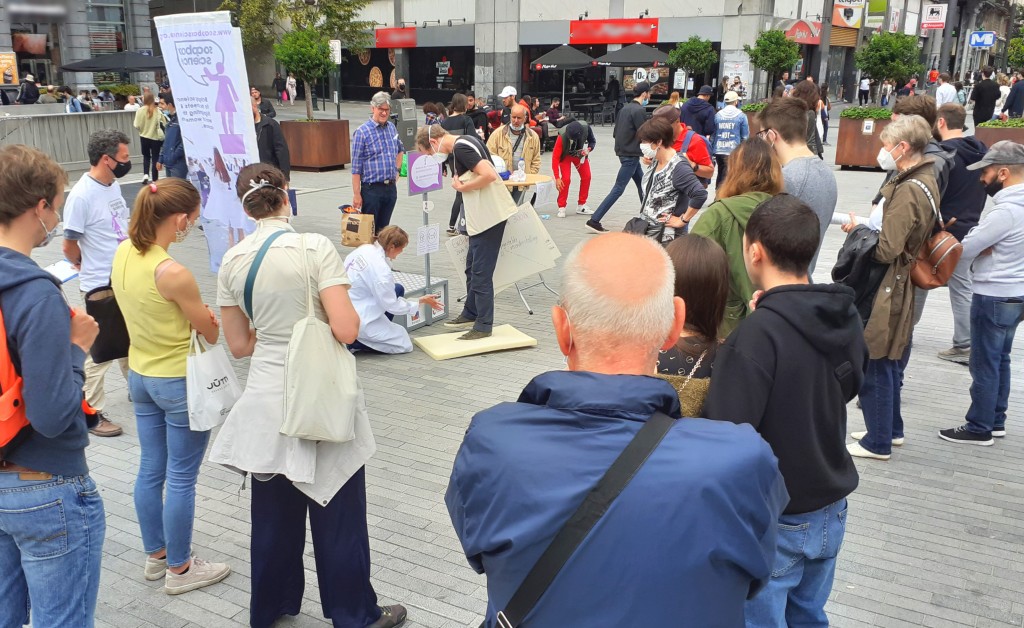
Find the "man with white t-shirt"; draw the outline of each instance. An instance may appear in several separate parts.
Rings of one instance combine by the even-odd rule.
[[[938,77],[939,86],[936,91],[935,98],[937,108],[948,103],[957,103],[957,90],[951,83],[951,76],[947,73],[941,73]]]
[[[93,289],[109,285],[114,255],[119,244],[128,238],[129,209],[122,195],[117,179],[127,174],[131,168],[129,153],[129,138],[122,132],[115,130],[99,130],[90,135],[87,150],[91,166],[89,172],[74,185],[65,203],[63,251],[66,259],[80,268],[79,279],[83,295]],[[108,437],[121,435],[122,429],[107,419],[103,412],[105,402],[104,379],[111,362],[96,364],[87,353],[85,363],[85,399],[96,411],[99,423],[89,431],[96,436]],[[127,379],[127,357],[116,361]]]

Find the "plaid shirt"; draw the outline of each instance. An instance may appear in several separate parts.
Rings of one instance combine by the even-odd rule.
[[[398,155],[405,151],[400,140],[395,126],[389,121],[381,125],[370,119],[356,130],[353,137],[351,174],[361,176],[361,183],[381,183],[387,180],[394,182],[398,176],[396,165]]]

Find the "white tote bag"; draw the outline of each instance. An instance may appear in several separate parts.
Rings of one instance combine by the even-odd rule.
[[[303,273],[307,286],[307,316],[295,323],[287,350],[285,365],[285,380],[284,421],[279,432],[286,436],[310,440],[342,443],[355,439],[355,422],[359,389],[355,358],[347,348],[335,338],[328,323],[320,320],[315,316],[305,240],[303,235],[300,246],[303,263]]]
[[[222,424],[230,411],[241,395],[242,390],[223,346],[218,344],[209,347],[193,329],[186,364],[187,401],[190,429],[194,431],[207,431]]]

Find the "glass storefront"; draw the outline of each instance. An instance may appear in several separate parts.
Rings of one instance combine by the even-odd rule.
[[[126,50],[126,32],[125,9],[123,0],[91,0],[87,6],[86,14],[90,56],[95,57],[106,54],[121,52]],[[117,72],[94,74],[94,83],[99,84],[127,82],[128,76]]]

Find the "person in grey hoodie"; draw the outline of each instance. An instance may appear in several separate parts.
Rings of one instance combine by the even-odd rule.
[[[728,157],[737,146],[749,137],[749,123],[746,115],[737,106],[739,95],[733,91],[727,91],[724,96],[725,105],[715,116],[716,129],[713,142],[713,151],[717,164],[716,189],[726,178]]]
[[[708,85],[700,87],[698,95],[689,99],[683,106],[681,110],[681,121],[688,127],[693,129],[698,134],[710,139],[715,135],[716,114],[714,106],[709,102],[715,89]]]
[[[97,323],[83,311],[70,309],[61,293],[60,282],[30,259],[33,249],[48,245],[59,229],[66,174],[55,161],[36,149],[21,145],[0,147],[0,276],[0,387],[4,388],[0,397],[0,496],[0,564],[4,566],[4,585],[0,593],[5,625],[66,626],[92,627],[97,602],[105,528],[104,507],[95,482],[91,480],[84,450],[89,444],[89,423],[96,423],[95,415],[88,416],[83,401],[84,359],[99,331]],[[20,382],[8,384],[8,368]]]
[[[971,308],[971,349],[969,365],[972,381],[970,389],[971,403],[964,425],[938,432],[941,439],[954,443],[992,446],[994,438],[1004,437],[1010,387],[1010,356],[1015,331],[1024,314],[1024,244],[1024,145],[1005,140],[994,144],[983,158],[967,168],[972,171],[982,170],[981,181],[996,205],[963,240],[963,257],[973,261],[973,294]]]

